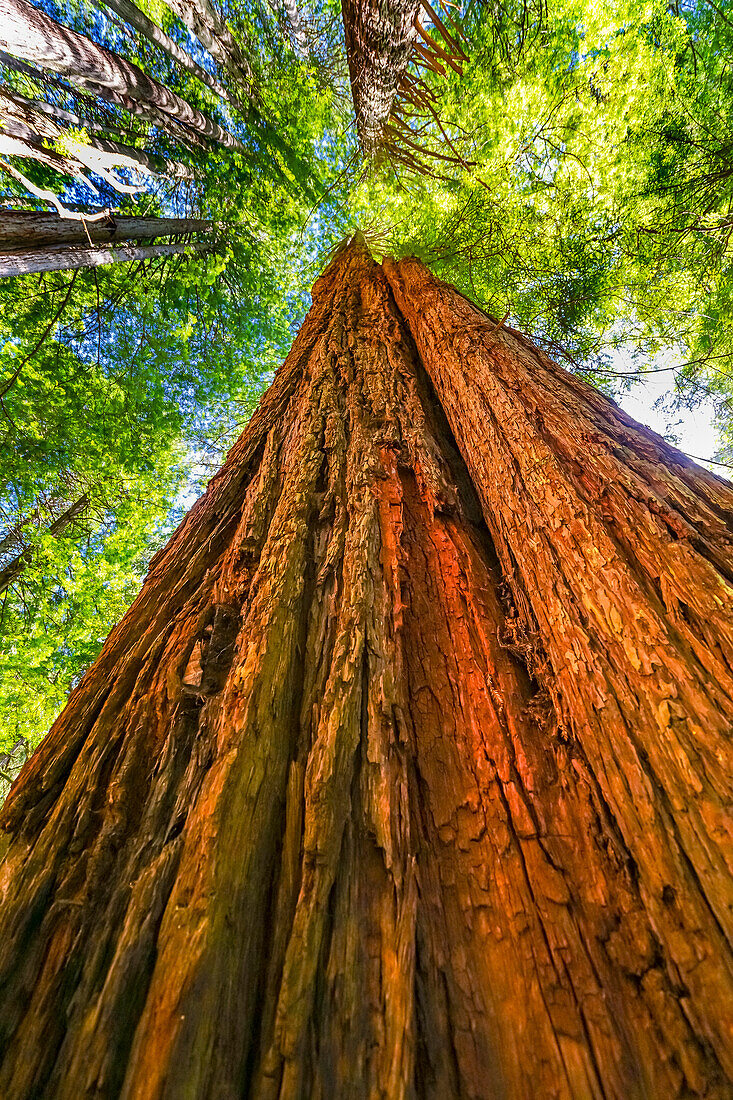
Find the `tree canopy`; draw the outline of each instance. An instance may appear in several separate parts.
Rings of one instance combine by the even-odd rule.
[[[0,166],[5,209],[56,211],[92,229],[94,217],[185,218],[205,221],[212,229],[179,237],[177,252],[154,251],[158,233],[143,237],[147,252],[103,266],[38,272],[0,281],[0,570],[7,580],[0,598],[0,748],[39,739],[138,587],[148,561],[240,430],[290,344],[309,303],[308,288],[341,238],[358,226],[376,253],[419,256],[500,321],[507,318],[572,368],[613,394],[649,368],[660,351],[681,403],[712,396],[731,459],[731,408],[733,133],[733,4],[700,0],[686,4],[592,0],[468,0],[460,5],[400,7],[390,79],[370,83],[361,111],[379,111],[378,126],[357,126],[352,97],[355,75],[353,43],[368,51],[376,4],[263,0],[215,5],[208,0],[69,2],[3,0],[17,26],[44,19],[41,46],[29,47],[19,30],[0,43]],[[633,369],[618,373],[609,352],[627,350]]]

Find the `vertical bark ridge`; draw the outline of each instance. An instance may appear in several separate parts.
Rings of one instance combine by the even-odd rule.
[[[342,0],[342,11],[346,49],[358,136],[362,150],[368,158],[376,157],[385,141],[385,130],[398,94],[400,81],[406,71],[417,37],[415,22],[421,5],[415,0],[399,0],[388,5],[369,0]]]
[[[472,306],[413,261],[376,265],[359,239],[341,249],[314,288],[313,304],[289,356],[221,471],[152,566],[143,590],[15,786],[2,814],[8,850],[0,871],[0,1092],[17,1100],[395,1098],[582,1098],[731,1097],[731,991],[723,833],[727,775],[720,763],[730,699],[729,563],[731,492],[538,353],[520,335],[497,330]]]
[[[652,433],[638,427],[592,389],[573,379],[511,332],[500,331],[452,289],[434,280],[416,260],[384,264],[399,307],[406,317],[482,501],[483,509],[516,610],[515,638],[535,652],[534,665],[567,736],[578,743],[638,869],[641,894],[658,938],[663,968],[690,996],[703,1032],[730,1073],[730,1037],[722,1020],[731,1018],[730,764],[729,743],[732,707],[730,550],[733,489],[712,474],[699,470]]]

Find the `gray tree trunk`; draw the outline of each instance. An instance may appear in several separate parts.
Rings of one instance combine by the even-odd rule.
[[[49,213],[20,210],[1,210],[0,215],[0,250],[18,252],[25,249],[36,249],[43,245],[53,245],[64,246],[74,244],[84,245],[132,240],[146,240],[157,237],[178,236],[211,229],[213,222],[204,219],[116,216],[84,226],[79,221],[71,221]],[[0,256],[0,263],[5,258]]]
[[[116,248],[97,246],[62,245],[11,252],[0,255],[0,277],[11,277],[24,274],[89,267],[96,267],[108,264],[129,262],[184,253],[190,254],[211,252],[211,243],[180,243],[145,245],[122,245]]]
[[[0,44],[12,54],[65,76],[71,83],[91,90],[102,98],[122,105],[140,115],[152,111],[156,117],[156,125],[161,125],[160,119],[172,119],[194,133],[210,138],[227,147],[242,148],[241,143],[231,134],[169,89],[148,76],[137,66],[81,34],[62,26],[24,0],[0,0]],[[137,109],[130,107],[129,103],[137,104]]]
[[[15,582],[30,562],[32,557],[31,549],[25,549],[3,567],[0,571],[0,593],[4,592],[7,588]],[[83,512],[89,503],[88,493],[84,493],[78,500],[71,504],[63,514],[49,526],[48,533],[55,536],[61,533],[75,521]]]
[[[114,12],[129,25],[158,46],[174,60],[223,99],[239,110],[245,110],[242,104],[214,77],[194,61],[189,54],[178,45],[130,0],[102,0],[103,4]]]
[[[244,84],[251,98],[256,99],[254,88],[254,76],[251,65],[223,19],[208,0],[166,0],[167,6],[199,40],[212,57],[223,66],[230,75]]]

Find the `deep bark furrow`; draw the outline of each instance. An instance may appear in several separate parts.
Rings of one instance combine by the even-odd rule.
[[[693,468],[511,332],[503,332],[413,260],[378,267],[358,239],[342,249],[314,288],[312,308],[283,367],[219,474],[153,564],[144,588],[13,790],[2,818],[9,835],[0,909],[0,1092],[21,1100],[232,1098],[409,1099],[732,1097],[731,1047],[725,1031],[733,1003],[725,838],[728,780],[721,762],[731,700],[731,616],[724,576],[733,495],[723,482]]]
[[[410,260],[386,269],[480,494],[486,519],[527,632],[538,634],[551,666],[548,686],[567,725],[585,750],[640,870],[644,898],[676,966],[701,995],[705,981],[721,982],[721,959],[729,974],[730,952],[716,925],[728,928],[731,916],[729,884],[729,770],[725,766],[732,688],[730,661],[731,592],[722,576],[683,538],[673,539],[651,510],[643,514],[625,489],[629,476],[609,448],[592,448],[591,471],[605,470],[610,489],[625,502],[613,511],[615,525],[623,518],[626,559],[619,555],[602,511],[592,510],[563,471],[561,448],[549,449],[526,407],[541,408],[545,424],[553,413],[552,388],[537,366],[530,372],[513,350],[513,339],[496,332],[483,338],[466,333],[476,312]],[[657,613],[644,596],[642,579],[656,571],[666,589],[664,614]],[[700,475],[701,503],[707,493],[730,507],[733,491],[711,475]],[[685,496],[667,466],[654,467],[654,480],[673,503]],[[682,645],[677,645],[676,603],[681,597],[697,619]],[[665,884],[682,881],[687,885],[673,915],[662,901]],[[728,1041],[708,1014],[708,1038],[730,1066]],[[628,448],[644,456],[649,449],[649,433],[626,430]],[[696,526],[712,546],[724,544],[718,525],[705,519]],[[578,401],[572,422],[573,447],[584,434],[585,402]],[[722,662],[708,645],[709,632],[715,635]],[[710,938],[707,948],[699,941],[702,927]],[[726,975],[720,997],[731,997]],[[688,873],[693,865],[702,888]]]

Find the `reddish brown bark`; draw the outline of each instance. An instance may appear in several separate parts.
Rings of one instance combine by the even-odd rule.
[[[499,328],[415,261],[375,265],[359,241],[342,250],[314,288],[313,306],[286,362],[221,472],[152,567],[143,591],[11,793],[3,818],[9,835],[0,908],[1,1094],[18,1098],[348,1098],[725,1097],[732,1096],[730,908],[724,752],[732,700],[730,556],[733,488],[688,461],[511,332]]]

